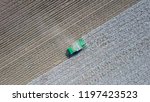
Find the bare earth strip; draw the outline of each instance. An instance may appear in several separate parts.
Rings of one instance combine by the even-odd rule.
[[[68,45],[77,39],[86,34],[93,29],[104,23],[110,19],[126,9],[139,1],[140,0],[90,0],[86,2],[78,0],[74,1],[68,1],[68,2],[60,0],[49,3],[45,1],[40,3],[38,2],[26,2],[24,8],[23,4],[18,4],[17,8],[23,8],[11,13],[11,9],[2,9],[2,12],[7,12],[0,16],[0,29],[1,35],[0,33],[1,38],[0,43],[0,84],[26,84],[32,80],[32,79],[37,77],[62,62],[66,60],[65,51]]]

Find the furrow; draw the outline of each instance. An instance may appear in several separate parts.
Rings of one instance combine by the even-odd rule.
[[[4,60],[4,58],[1,60],[4,61],[7,60],[7,62],[6,63],[11,62],[9,60],[7,60],[9,56],[5,57],[5,60]],[[11,56],[18,54],[18,51],[15,50],[15,53],[11,53]],[[84,12],[85,14],[84,15],[88,14],[88,12],[85,13],[84,11],[81,11],[78,13],[78,15],[82,14],[82,12]],[[70,24],[67,24],[65,23],[66,25],[65,24],[63,28],[65,29],[67,26],[69,26]],[[32,46],[30,46],[30,48],[27,49],[34,48]],[[74,22],[71,22],[71,24],[74,23],[76,20],[74,20]],[[39,39],[35,40],[38,41],[41,37],[39,37]],[[50,33],[54,33],[54,32],[50,31]],[[77,19],[81,18],[80,16]],[[85,8],[85,10],[89,8]],[[16,56],[18,56],[21,55],[21,53],[19,55]],[[74,18],[74,16],[71,17]],[[36,46],[36,45],[33,45],[33,46]],[[1,65],[4,65],[4,64],[1,64]],[[103,4],[102,2],[101,4]],[[92,7],[92,4],[91,7]],[[98,7],[99,5],[97,6]],[[84,17],[83,15],[82,16]],[[16,58],[16,57],[13,57]],[[94,7],[93,7],[94,8]],[[91,11],[91,10],[90,10]],[[81,12],[81,13],[80,12]],[[76,14],[75,15],[76,15]],[[32,41],[33,42],[33,41]],[[29,44],[28,44],[29,45]],[[30,44],[31,45],[31,44]],[[24,48],[25,48],[25,47]],[[19,51],[20,51],[20,50]]]
[[[19,39],[19,37],[14,37],[18,39],[14,39],[13,42],[11,43],[11,41],[8,42],[10,43],[10,47],[9,44],[6,44],[8,46],[8,48],[11,48],[12,44],[14,43],[14,45],[18,46],[15,44],[15,42],[17,42],[18,45],[21,45],[18,43],[19,40],[22,41],[24,43],[23,40],[26,40],[27,43],[31,39],[31,36],[29,34],[32,34],[33,35],[35,34],[38,35],[37,32],[33,32],[32,30],[30,32],[27,32],[27,36],[24,35],[24,36],[22,36],[21,40]],[[29,35],[30,39],[28,38],[28,39],[24,39],[27,38]],[[46,31],[44,28],[43,32]],[[34,34],[30,33],[33,32]],[[3,49],[5,48],[6,51],[6,48],[4,47]],[[40,31],[40,34],[42,30]],[[7,51],[10,51],[7,49]],[[47,29],[49,29],[47,28]],[[14,42],[14,41],[16,41]],[[22,32],[23,33],[23,32]],[[25,36],[25,37],[24,36]],[[5,46],[5,45],[4,45]],[[2,48],[2,47],[1,48]],[[2,50],[2,49],[1,50]],[[3,51],[2,51],[3,52]],[[9,53],[9,52],[8,52]]]

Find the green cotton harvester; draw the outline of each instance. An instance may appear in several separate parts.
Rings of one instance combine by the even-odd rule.
[[[71,45],[67,48],[67,56],[70,57],[76,54],[86,47],[86,45],[85,41],[81,38],[77,40]]]

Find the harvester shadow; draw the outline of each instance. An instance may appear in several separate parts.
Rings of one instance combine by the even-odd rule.
[[[77,51],[72,54],[69,54],[68,50],[66,50],[66,54],[65,54],[67,58],[70,58],[77,55],[82,49],[78,51]]]

